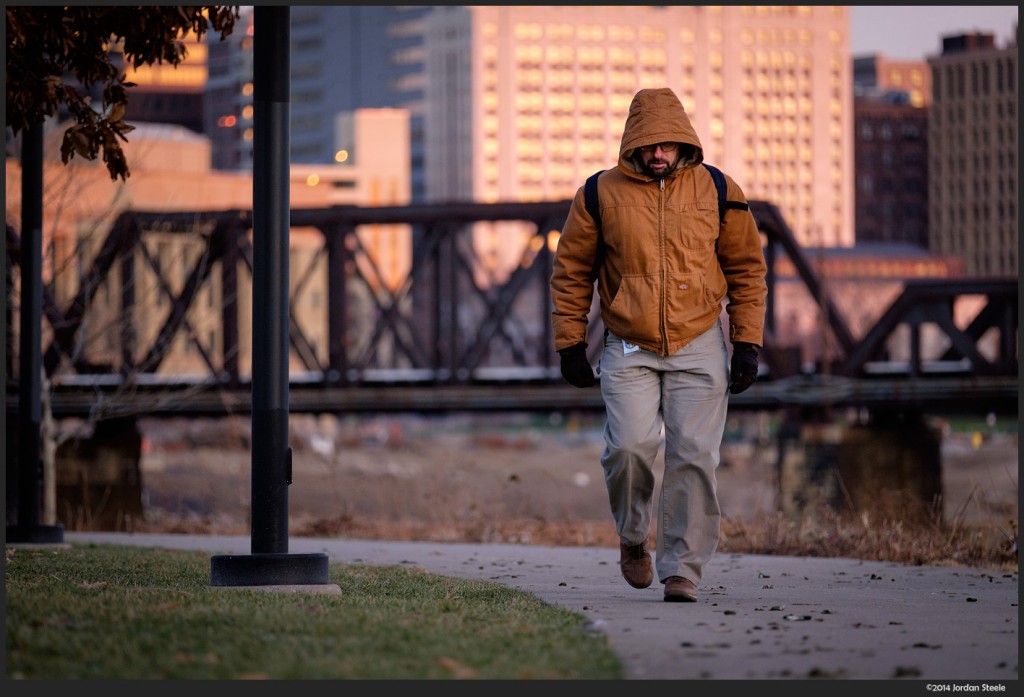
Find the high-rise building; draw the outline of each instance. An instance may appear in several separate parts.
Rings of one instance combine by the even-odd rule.
[[[253,8],[243,6],[233,32],[222,40],[219,35],[207,37],[208,57],[208,80],[204,94],[204,133],[209,136],[211,145],[211,167],[216,170],[252,170],[254,131],[253,57],[254,39]]]
[[[423,16],[433,9],[429,6],[294,6],[290,8],[290,162],[301,164],[343,163],[345,157],[354,157],[339,140],[338,121],[359,109],[397,108],[408,112],[412,202],[423,201]],[[236,30],[225,41],[209,38],[209,83],[206,95],[206,132],[212,139],[214,169],[252,169],[254,12],[246,6]],[[361,157],[372,158],[374,153],[362,153]]]
[[[852,94],[848,7],[837,6],[439,6],[426,16],[425,192],[427,200],[526,201],[570,198],[589,174],[616,164],[622,129],[632,98],[640,88],[668,86],[675,90],[694,121],[708,160],[738,180],[748,197],[775,202],[804,246],[849,246],[853,244]]]
[[[853,58],[854,123],[855,237],[858,245],[869,242],[905,243],[928,248],[927,126],[928,106],[931,101],[931,70],[926,61],[892,61],[878,54]]]
[[[883,93],[899,93],[905,95],[904,99],[907,104],[920,108],[929,106],[931,101],[931,71],[926,61],[892,60],[881,54],[853,57],[853,80],[855,96]]]
[[[1015,42],[1005,47],[996,47],[992,34],[975,33],[943,37],[943,53],[931,58],[933,98],[929,122],[929,208],[930,250],[962,258],[967,276],[1009,276],[1018,274],[1018,227],[1019,223],[1018,156],[1018,49]]]
[[[383,6],[293,6],[290,10],[291,32],[291,159],[293,163],[337,162],[341,146],[336,140],[335,126],[338,115],[364,108],[401,108],[410,114],[410,151],[412,178],[412,201],[423,200],[423,62],[424,42],[423,17],[433,10],[431,6]]]
[[[893,91],[870,93],[861,90],[854,99],[854,129],[855,231],[857,244],[868,242],[892,242],[907,243],[928,249],[928,109],[909,104],[905,93]]]

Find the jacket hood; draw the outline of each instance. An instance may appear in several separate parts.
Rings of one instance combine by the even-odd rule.
[[[662,142],[676,142],[693,147],[692,154],[681,153],[677,171],[688,165],[697,164],[703,161],[703,150],[696,132],[680,100],[670,88],[641,89],[633,98],[625,124],[619,152],[619,165],[631,172],[638,173],[640,168],[632,156],[637,148]]]

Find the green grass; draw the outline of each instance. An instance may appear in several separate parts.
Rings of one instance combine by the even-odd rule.
[[[340,586],[341,594],[281,593],[210,586],[210,553],[99,545],[75,545],[61,549],[6,548],[6,678],[16,680],[90,679],[351,679],[355,680],[450,679],[624,679],[624,672],[605,635],[585,629],[583,616],[548,604],[527,593],[492,583],[454,579],[393,566],[331,565],[330,581]]]

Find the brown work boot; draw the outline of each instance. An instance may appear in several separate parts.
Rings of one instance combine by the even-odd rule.
[[[697,598],[696,585],[688,579],[678,576],[670,576],[664,582],[664,600],[667,602],[695,602]]]
[[[651,558],[646,548],[646,543],[641,543],[637,545],[628,545],[620,542],[620,566],[623,577],[632,586],[636,588],[647,588],[653,582],[653,572]]]

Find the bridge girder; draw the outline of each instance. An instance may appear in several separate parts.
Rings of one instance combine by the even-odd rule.
[[[294,276],[293,307],[316,285],[311,278],[326,273],[326,350],[313,328],[290,316],[293,390],[359,388],[383,382],[412,397],[412,389],[432,388],[437,402],[441,389],[546,388],[551,400],[564,391],[551,338],[549,289],[553,244],[568,212],[569,201],[529,203],[454,203],[383,207],[342,206],[291,212],[291,226],[318,231],[321,244]],[[84,386],[108,394],[107,400],[154,398],[156,391],[173,400],[175,376],[162,368],[176,336],[185,335],[206,372],[192,379],[189,393],[243,390],[248,379],[240,367],[239,304],[243,283],[237,271],[252,273],[251,211],[144,212],[124,213],[114,222],[81,280],[77,293],[61,306],[51,285],[44,288],[44,315],[50,331],[43,362],[57,398],[65,391],[69,399]],[[932,279],[907,281],[902,293],[862,338],[856,339],[774,204],[751,200],[751,209],[766,241],[766,259],[787,256],[807,293],[820,301],[837,356],[818,365],[825,378],[875,379],[880,366],[887,380],[928,380],[952,371],[958,379],[1017,377],[1017,279]],[[91,360],[83,329],[100,309],[96,293],[112,276],[120,282],[119,307],[101,309],[120,320],[118,354],[106,361]],[[400,283],[390,285],[362,230],[401,225],[412,241],[410,268]],[[777,359],[782,339],[775,334],[774,268],[771,264],[764,370],[758,389],[745,401],[771,403],[772,384],[807,378]],[[175,282],[146,243],[150,233],[192,236],[201,248]],[[166,310],[155,336],[145,338],[132,321],[145,299],[136,295],[140,267],[153,278]],[[202,290],[216,283],[220,287],[219,348],[189,320]],[[512,268],[499,272],[482,258],[473,233],[482,229],[503,239],[517,239],[519,246]],[[969,326],[957,327],[950,308],[964,295],[983,296],[986,302]],[[924,356],[919,329],[926,324],[945,334],[946,346],[940,356]],[[908,334],[910,361],[891,361],[887,352],[898,330]],[[17,232],[7,226],[9,296],[20,247]],[[361,311],[373,314],[372,324],[359,328],[353,298],[361,298]],[[983,336],[994,331],[999,335],[995,355],[980,348]],[[18,388],[9,350],[8,396]],[[8,312],[7,346],[16,346],[16,332]],[[603,332],[596,310],[592,316],[592,333]],[[470,399],[461,392],[450,404]],[[504,387],[493,387],[496,373]],[[946,385],[953,394],[962,386]]]

